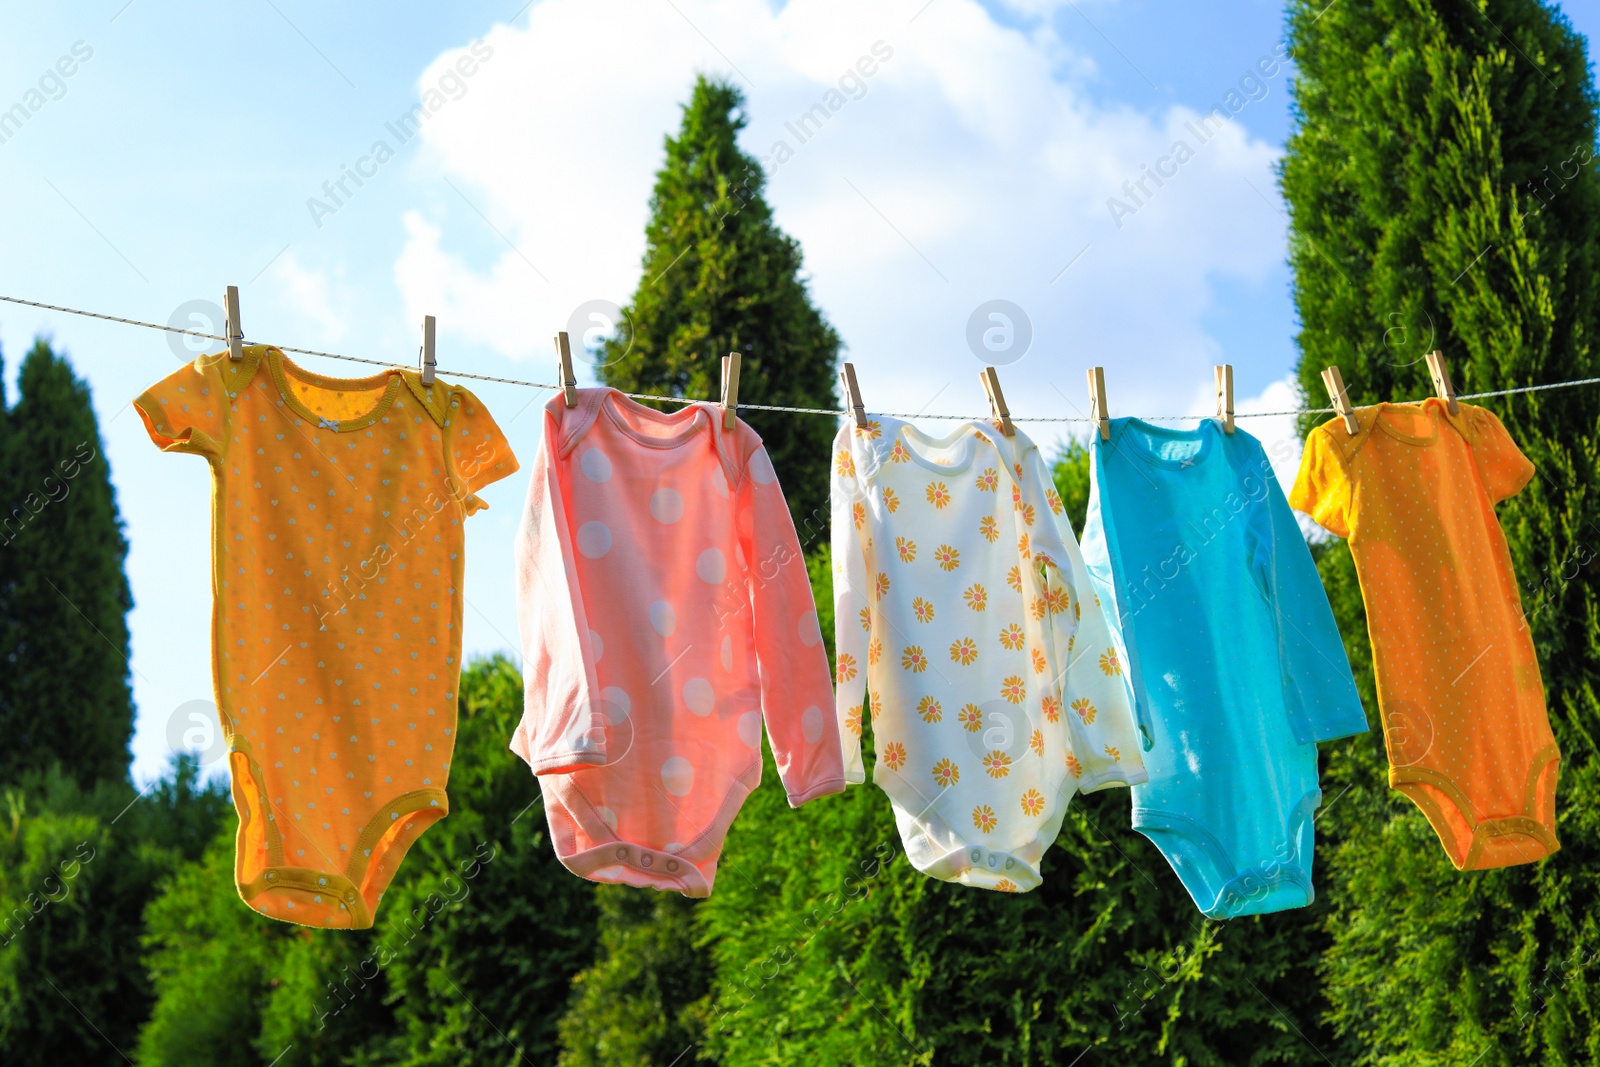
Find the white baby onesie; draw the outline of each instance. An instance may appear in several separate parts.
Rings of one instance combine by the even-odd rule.
[[[888,416],[871,416],[866,430],[849,421],[835,438],[831,490],[837,668],[836,696],[847,780],[865,781],[860,745],[865,690],[877,748],[874,781],[889,795],[909,860],[932,877],[1003,891],[1026,891],[1040,884],[1039,861],[1058,833],[1072,794],[1146,780],[1126,678],[1077,546],[1035,445],[1020,432],[1008,439],[987,423],[972,422],[937,440]]]

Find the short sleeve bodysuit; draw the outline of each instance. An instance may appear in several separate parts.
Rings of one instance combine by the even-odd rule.
[[[465,517],[485,507],[475,492],[517,470],[517,462],[486,409],[469,391],[440,380],[425,388],[416,373],[397,369],[357,380],[329,378],[296,367],[276,348],[247,345],[239,362],[224,354],[201,357],[149,388],[134,402],[154,442],[164,450],[204,455],[213,474],[213,674],[218,711],[229,746],[233,798],[239,816],[235,879],[248,905],[270,917],[317,927],[370,928],[381,896],[410,845],[448,810],[446,791],[457,716]]]
[[[1337,419],[1310,433],[1291,502],[1330,531],[1348,540],[1363,590],[1392,785],[1422,809],[1457,869],[1485,869],[1535,861],[1556,852],[1555,795],[1560,756],[1548,720],[1541,677],[1506,543],[1493,506],[1521,491],[1535,472],[1491,411],[1463,403],[1454,417],[1436,397],[1419,404],[1385,404],[1358,410],[1360,430],[1352,436]]]

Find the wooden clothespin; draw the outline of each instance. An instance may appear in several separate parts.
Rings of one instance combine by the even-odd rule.
[[[1232,434],[1235,430],[1233,391],[1233,371],[1231,365],[1218,365],[1214,367],[1217,402],[1217,416],[1227,434]]]
[[[234,361],[243,360],[243,338],[240,314],[239,290],[237,286],[230,285],[225,288],[224,304],[225,314],[224,333],[227,339],[230,359]]]
[[[999,426],[1006,437],[1014,437],[1015,431],[998,378],[996,369],[992,366],[987,366],[980,374],[980,379],[984,387],[990,403],[992,420]]]
[[[1436,393],[1445,404],[1450,415],[1459,414],[1459,405],[1442,351],[1436,350],[1425,356]]]
[[[554,342],[558,355],[558,372],[565,406],[569,408],[575,407],[577,403],[576,384],[568,332],[562,331],[555,335]]]
[[[722,359],[722,374],[721,405],[723,412],[723,424],[725,431],[734,429],[737,419],[737,406],[740,370],[740,352],[731,352]]]
[[[1360,430],[1360,424],[1351,405],[1342,376],[1337,366],[1330,366],[1322,372],[1322,379],[1329,392],[1335,410],[1342,419],[1348,433],[1355,436]]]
[[[420,370],[422,383],[425,387],[433,385],[435,380],[436,360],[435,338],[436,334],[436,320],[434,316],[426,315],[423,324],[423,339],[420,355]]]
[[[853,365],[846,361],[840,372],[840,379],[845,393],[847,405],[852,411],[855,424],[858,429],[866,429],[868,424],[863,402]]]
[[[1103,367],[1091,367],[1087,373],[1091,404],[1091,418],[1097,422],[1100,440],[1110,440],[1110,425],[1107,407]]]

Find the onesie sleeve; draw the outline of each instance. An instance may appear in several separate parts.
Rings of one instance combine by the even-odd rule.
[[[1473,431],[1470,444],[1483,483],[1492,503],[1497,504],[1519,493],[1533,477],[1536,469],[1512,440],[1499,418],[1488,409],[1463,405],[1464,412]]]
[[[237,365],[225,354],[202,356],[180,368],[146,390],[133,402],[152,440],[164,451],[196,453],[216,460],[225,454],[232,401],[224,382],[230,376],[242,376],[234,392],[249,381],[241,362]]]
[[[1262,580],[1277,626],[1281,680],[1292,731],[1299,744],[1331,740],[1365,732],[1368,727],[1344,646],[1316,566],[1266,456],[1258,448],[1258,481],[1247,480],[1242,489],[1247,497],[1260,500],[1269,529],[1257,534],[1257,579]],[[1255,591],[1241,590],[1235,595],[1256,595]]]
[[[606,724],[613,712],[592,700],[591,651],[584,643],[589,631],[582,606],[558,464],[560,423],[547,409],[543,437],[535,457],[514,550],[517,608],[523,660],[524,711],[508,746],[538,774],[570,773],[588,766],[604,765],[613,754],[608,752]]]
[[[446,450],[455,484],[462,486],[462,498],[469,515],[489,507],[475,495],[480,489],[517,471],[519,464],[504,436],[485,405],[471,392],[459,386],[451,386],[445,417]]]
[[[851,426],[846,424],[835,439],[830,480],[832,559],[836,668],[835,716],[843,753],[846,781],[857,784],[866,781],[860,741],[862,725],[872,622],[865,555],[866,528],[869,520],[863,480],[856,473],[850,445]]]
[[[1058,664],[1071,759],[1069,769],[1082,793],[1115,786],[1131,786],[1148,781],[1126,673],[1080,548],[1054,495],[1045,494],[1051,530],[1057,535],[1044,557],[1045,619],[1051,635],[1053,662]],[[1038,491],[1046,475],[1036,452],[1031,463],[1029,491]]]
[[[796,807],[816,797],[843,791],[845,784],[840,742],[833,717],[824,711],[832,706],[833,695],[809,576],[790,512],[765,448],[757,441],[738,478],[736,522],[746,567],[754,647],[759,670],[763,716],[772,753],[791,806]]]
[[[1326,427],[1335,424],[1330,422],[1312,431],[1307,437],[1299,471],[1289,497],[1289,505],[1309,516],[1319,525],[1341,538],[1350,537],[1349,520],[1350,484],[1336,447],[1329,439]]]

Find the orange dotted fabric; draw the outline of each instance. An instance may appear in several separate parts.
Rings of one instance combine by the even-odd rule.
[[[273,347],[249,346],[238,363],[223,354],[202,357],[154,385],[134,401],[152,438],[163,450],[204,455],[213,473],[213,668],[216,702],[228,744],[233,796],[239,818],[235,879],[242,898],[258,913],[316,927],[366,928],[409,846],[448,810],[446,791],[457,718],[465,517],[485,507],[475,491],[516,471],[517,462],[488,412],[468,390],[439,381],[426,388],[415,373],[394,369],[364,379],[332,379],[298,368]]]
[[[1463,403],[1452,417],[1442,401],[1432,398],[1420,404],[1385,404],[1357,411],[1361,431],[1351,436],[1340,420],[1329,421],[1310,434],[1290,502],[1334,534],[1349,539],[1366,606],[1392,785],[1424,812],[1457,869],[1486,869],[1536,861],[1556,852],[1555,797],[1560,756],[1547,717],[1543,686],[1506,543],[1493,507],[1525,487],[1535,472],[1492,412]]]

